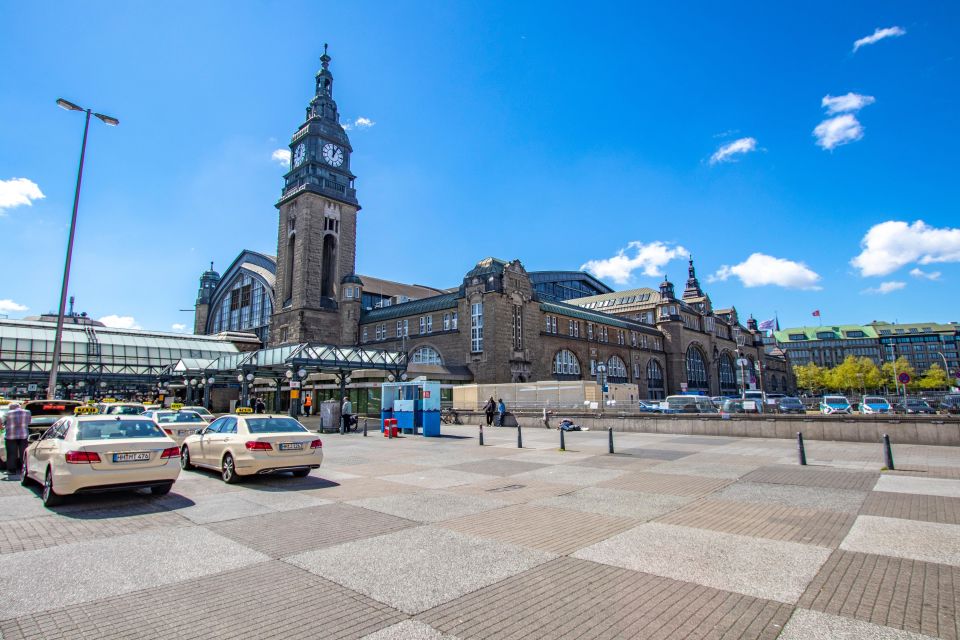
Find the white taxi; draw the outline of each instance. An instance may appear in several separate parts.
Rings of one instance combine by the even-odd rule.
[[[225,482],[233,484],[239,482],[243,476],[292,472],[295,477],[304,477],[313,469],[319,468],[323,460],[322,441],[295,419],[284,415],[254,414],[233,414],[220,417],[199,433],[187,436],[181,447],[181,465],[184,470],[198,466],[218,471]]]
[[[142,415],[155,421],[166,434],[176,441],[178,445],[182,444],[186,437],[206,427],[209,423],[195,411],[179,410],[147,410]]]
[[[21,472],[21,483],[25,485],[32,480],[42,484],[42,498],[45,506],[55,506],[68,494],[150,488],[153,495],[164,495],[169,492],[180,471],[178,445],[151,420],[140,416],[117,415],[113,416],[91,415],[63,417],[42,434],[33,434],[24,455]]]

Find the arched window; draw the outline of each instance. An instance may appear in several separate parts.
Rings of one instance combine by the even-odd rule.
[[[627,382],[628,378],[628,374],[626,366],[622,359],[615,355],[613,355],[608,359],[607,366],[607,381],[622,383]]]
[[[324,235],[323,244],[322,270],[321,277],[321,296],[329,298],[335,296],[334,285],[336,274],[336,266],[337,262],[336,255],[336,239],[333,234]]]
[[[568,350],[564,349],[556,353],[554,359],[554,374],[566,376],[580,376],[580,367],[579,362],[575,354]]]
[[[686,362],[687,384],[689,389],[707,389],[707,375],[705,359],[700,349],[692,345],[687,349],[686,356]]]
[[[774,375],[770,375],[771,381],[771,390],[775,392],[778,391],[778,380],[776,376]]]
[[[289,237],[286,255],[285,275],[284,286],[282,293],[282,305],[285,306],[291,302],[292,298],[294,271],[296,243],[296,235],[291,233]]]
[[[785,394],[788,390],[788,383],[787,378],[785,375],[781,377],[781,385],[782,383],[781,389]]]
[[[648,395],[649,399],[661,399],[665,397],[663,370],[658,361],[652,358],[648,363],[646,371],[647,373]]]
[[[439,353],[431,347],[427,346],[422,346],[412,353],[412,362],[415,364],[427,364],[442,365],[442,359]]]
[[[733,362],[729,354],[725,353],[720,355],[718,362],[718,374],[721,394],[736,392],[738,387]]]

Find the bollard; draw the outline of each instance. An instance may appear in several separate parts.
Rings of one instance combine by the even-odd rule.
[[[891,445],[890,440],[888,434],[883,434],[884,456],[885,465],[888,470],[895,470],[894,464]]]
[[[798,453],[799,463],[802,466],[806,466],[807,464],[802,434],[801,432],[797,432]]]
[[[561,451],[565,451],[565,433],[564,429],[560,428],[560,449]]]
[[[367,438],[367,426],[368,428],[367,422],[367,418],[364,418],[363,423],[363,436]]]
[[[483,426],[482,423],[479,427],[479,446],[484,446]]]
[[[613,432],[612,427],[608,427],[608,450],[610,454],[614,454],[614,447]]]
[[[522,434],[520,426],[518,422],[517,431],[517,446],[518,448],[522,448]]]
[[[390,423],[385,423],[385,428],[387,431],[388,435],[388,439],[392,439],[393,435],[392,422]]]

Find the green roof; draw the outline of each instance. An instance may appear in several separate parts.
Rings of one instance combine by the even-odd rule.
[[[880,337],[906,335],[917,335],[941,333],[960,333],[960,326],[953,324],[947,324],[931,322],[923,323],[898,323],[872,322],[864,325],[835,325],[811,326],[788,328],[773,332],[778,343],[798,343],[806,341],[825,340],[838,340],[870,338],[875,339]],[[820,337],[817,335],[828,333],[833,335]]]
[[[655,335],[661,335],[659,331],[647,325],[615,316],[586,310],[578,306],[560,302],[544,301],[540,303],[540,310],[549,313],[554,313],[587,321],[604,324]]]
[[[373,309],[363,312],[360,320],[361,324],[379,322],[392,319],[423,314],[446,309],[456,309],[459,296],[457,291],[403,303]]]

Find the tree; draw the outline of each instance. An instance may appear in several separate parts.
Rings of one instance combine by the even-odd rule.
[[[812,362],[805,365],[794,365],[794,371],[797,383],[797,387],[808,391],[813,395],[820,389],[824,387],[824,369]]]
[[[910,376],[911,384],[907,387],[914,386],[917,380],[916,372],[910,363],[904,356],[900,356],[896,360],[895,364],[890,362],[885,362],[881,368],[884,386],[891,388],[896,389],[898,384],[894,371],[895,369],[897,375],[906,373]]]
[[[876,364],[868,357],[858,357],[850,355],[841,363],[829,370],[825,376],[826,386],[837,391],[846,391],[852,393],[857,393],[879,388],[882,384],[882,375]]]
[[[949,384],[946,373],[940,365],[935,363],[930,366],[919,381],[919,388],[927,390],[940,389],[947,388]]]

